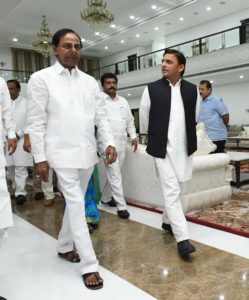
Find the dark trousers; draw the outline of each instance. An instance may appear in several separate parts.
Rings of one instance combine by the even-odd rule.
[[[211,154],[216,153],[224,153],[224,151],[226,140],[221,140],[219,141],[212,141],[217,147],[217,149],[213,152],[211,152]]]

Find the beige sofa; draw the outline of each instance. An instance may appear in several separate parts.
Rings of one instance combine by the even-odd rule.
[[[193,161],[193,176],[192,180],[184,184],[183,208],[185,213],[203,208],[212,206],[223,201],[231,196],[231,189],[230,185],[231,177],[231,166],[229,166],[229,158],[227,154],[208,154],[206,155],[194,156]],[[133,153],[131,147],[128,145],[126,149],[126,159],[122,171],[123,188],[125,199],[131,202],[155,208],[163,209],[164,203],[159,181],[156,172],[153,158],[146,153],[146,146],[140,144],[137,152]],[[103,161],[99,161],[99,165],[100,187],[102,191],[106,177],[104,169]]]

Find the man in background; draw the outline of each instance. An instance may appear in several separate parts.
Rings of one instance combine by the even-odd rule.
[[[7,81],[7,84],[12,101],[12,110],[14,121],[16,126],[15,130],[17,139],[17,149],[13,155],[9,155],[7,151],[6,155],[6,159],[8,171],[12,181],[12,185],[16,202],[18,205],[22,205],[26,200],[26,193],[27,195],[26,187],[26,183],[28,176],[28,171],[26,167],[33,166],[32,154],[25,152],[23,148],[24,136],[27,132],[26,133],[27,111],[27,99],[20,95],[21,87],[20,83],[16,80],[12,79]]]
[[[131,139],[131,145],[134,152],[137,150],[136,129],[135,128],[133,116],[127,100],[116,93],[118,80],[115,74],[111,73],[104,73],[101,78],[101,83],[106,104],[108,117],[115,142],[115,144],[118,155],[116,162],[112,164],[107,164],[105,158],[103,145],[101,139],[101,135],[97,132],[98,149],[104,160],[107,177],[103,190],[101,198],[102,203],[113,207],[117,206],[117,213],[120,218],[128,219],[130,215],[127,210],[127,206],[124,198],[122,184],[121,171],[125,158],[125,152],[127,144],[127,132]]]
[[[207,132],[208,136],[217,147],[217,149],[213,153],[224,153],[225,144],[227,139],[227,128],[229,121],[229,112],[222,99],[216,95],[212,94],[212,86],[209,80],[202,80],[199,84],[199,92],[202,98],[200,105],[198,120],[198,124],[200,122],[204,123],[206,132]]]
[[[5,233],[5,229],[13,225],[12,213],[11,208],[10,198],[7,187],[5,169],[5,160],[4,153],[3,149],[4,149],[3,143],[4,131],[6,132],[7,136],[7,151],[9,152],[9,156],[13,154],[16,148],[16,142],[15,127],[14,122],[12,117],[11,106],[11,102],[7,86],[3,78],[0,77],[0,249],[3,237],[4,239]],[[7,299],[0,296],[0,299],[5,300]]]

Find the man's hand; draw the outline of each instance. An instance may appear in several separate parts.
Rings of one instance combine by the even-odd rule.
[[[131,146],[134,147],[133,150],[134,153],[137,149],[138,145],[138,143],[136,139],[132,139],[134,140],[131,140]]]
[[[37,177],[39,177],[41,181],[43,181],[48,182],[49,166],[47,161],[42,161],[44,162],[35,163],[36,173],[37,173]]]
[[[8,147],[8,151],[9,155],[11,155],[15,152],[17,145],[17,140],[15,139],[8,139],[7,141]]]
[[[25,134],[24,137],[23,150],[26,152],[30,153],[31,151],[31,146],[29,136],[28,134]]]
[[[105,153],[106,157],[106,163],[109,164],[110,164],[116,161],[117,155],[117,153],[115,147],[109,146],[106,149]]]

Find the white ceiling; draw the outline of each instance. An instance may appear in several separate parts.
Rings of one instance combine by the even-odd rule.
[[[31,48],[31,41],[36,38],[36,34],[40,27],[42,15],[46,15],[49,26],[52,33],[61,28],[65,27],[74,29],[80,36],[86,40],[84,44],[83,54],[101,57],[122,51],[134,47],[150,45],[152,40],[161,39],[165,36],[209,21],[244,9],[249,8],[249,0],[137,0],[107,0],[107,9],[115,15],[115,20],[116,28],[108,28],[98,36],[80,19],[80,11],[86,7],[86,0],[80,0],[0,0],[0,44],[9,46]],[[206,6],[210,6],[213,9],[207,13]],[[15,44],[11,39],[15,37],[19,39]],[[134,15],[136,19],[130,20],[129,15]],[[156,5],[157,9],[153,10],[150,5]],[[157,31],[153,30],[156,25],[160,29]],[[180,22],[179,17],[184,17],[184,21]],[[119,43],[122,39],[126,42],[123,44]],[[140,38],[136,38],[136,34],[140,34]],[[108,46],[108,50],[104,50],[105,46]],[[220,3],[225,1],[225,5]]]

